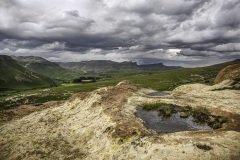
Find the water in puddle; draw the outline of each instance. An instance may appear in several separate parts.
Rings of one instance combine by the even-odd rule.
[[[169,93],[156,91],[155,92],[151,92],[146,95],[150,96],[164,96],[169,95]]]
[[[143,110],[141,107],[137,109],[136,115],[144,121],[144,125],[148,128],[154,130],[159,133],[167,133],[183,131],[187,131],[206,130],[211,130],[213,129],[206,124],[198,124],[194,122],[193,121],[192,117],[190,116],[187,118],[180,118],[179,113],[174,114],[170,117],[168,118],[164,118],[161,116],[159,116],[157,111],[151,111]]]

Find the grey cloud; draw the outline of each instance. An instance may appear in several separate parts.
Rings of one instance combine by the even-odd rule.
[[[204,61],[208,58],[215,62],[240,57],[239,49],[240,43],[240,20],[238,15],[240,15],[240,2],[237,0],[181,0],[177,1],[173,0],[110,0],[97,0],[65,1],[51,0],[47,2],[40,0],[31,0],[27,1],[19,0],[4,0],[0,2],[0,54],[27,55],[36,55],[55,60],[81,60],[94,59],[130,60],[150,61],[155,59],[157,61],[162,60],[166,62],[172,61],[177,62],[191,62]]]
[[[237,0],[230,0],[232,1],[227,0],[229,1],[224,1],[222,7],[221,6],[221,11],[216,17],[216,25],[219,27],[224,27],[239,28],[240,22],[240,17],[235,15],[239,15],[240,13],[240,2]]]
[[[226,43],[228,44],[223,44],[212,47],[211,49],[216,51],[223,52],[240,52],[240,43]]]
[[[107,1],[104,1],[107,5],[115,8],[121,11],[122,10],[132,12],[134,12],[142,15],[155,13],[157,14],[176,15],[180,15],[182,14],[187,15],[191,14],[194,10],[196,8],[203,4],[206,1],[202,0],[177,0],[179,1],[172,0],[168,0],[164,1],[154,0],[149,1],[145,0],[135,1],[129,3],[125,3],[123,0],[117,1],[116,2],[105,0]]]
[[[78,10],[69,10],[71,11],[66,11],[66,15],[67,14],[74,17],[79,17],[79,13]]]
[[[216,56],[220,54],[214,51],[207,51],[203,50],[205,51],[198,50],[188,49],[184,49],[182,50],[177,54],[181,56],[181,55],[186,56],[190,56],[205,57]]]

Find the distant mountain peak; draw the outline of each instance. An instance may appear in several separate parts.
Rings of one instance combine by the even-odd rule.
[[[120,62],[116,62],[109,60],[91,60],[89,61],[71,62],[59,62],[58,64],[64,68],[73,70],[77,71],[90,72],[103,72],[122,71],[127,71],[132,72],[137,71],[160,70],[164,70],[169,69],[180,68],[176,66],[166,66],[162,63],[150,64],[145,64],[139,65],[135,62],[128,61]]]

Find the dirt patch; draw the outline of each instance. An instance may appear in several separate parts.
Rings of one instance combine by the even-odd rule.
[[[19,106],[15,108],[3,110],[0,110],[0,125],[12,120],[21,118],[34,112],[40,111],[54,106],[58,106],[62,104],[64,102],[62,101],[51,101],[53,102],[48,102],[43,104],[33,105],[25,105]]]
[[[68,100],[71,102],[77,98],[80,98],[78,99],[83,100],[89,96],[91,94],[88,92],[80,92],[82,93],[77,93],[71,96],[72,97]]]

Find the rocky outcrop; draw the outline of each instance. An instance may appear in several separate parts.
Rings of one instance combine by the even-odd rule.
[[[100,159],[151,159],[155,160],[162,159],[193,159],[238,159],[240,155],[239,151],[240,147],[240,133],[238,130],[238,125],[231,128],[226,127],[222,129],[214,131],[198,131],[180,132],[160,135],[144,127],[143,121],[135,116],[136,108],[147,102],[154,102],[158,101],[168,103],[182,105],[187,105],[194,107],[205,106],[215,114],[230,114],[236,116],[229,119],[232,122],[237,123],[236,118],[240,114],[239,99],[240,91],[231,91],[225,90],[217,91],[211,90],[208,86],[196,84],[182,86],[173,91],[171,95],[164,97],[154,98],[143,96],[142,91],[128,82],[122,82],[116,86],[101,88],[92,92],[75,96],[71,99],[63,104],[30,114],[18,120],[14,120],[0,126],[0,159]]]
[[[215,84],[219,83],[225,80],[231,80],[232,82],[239,81],[240,81],[240,64],[232,64],[234,65],[230,65],[222,69],[218,74],[214,81]]]

